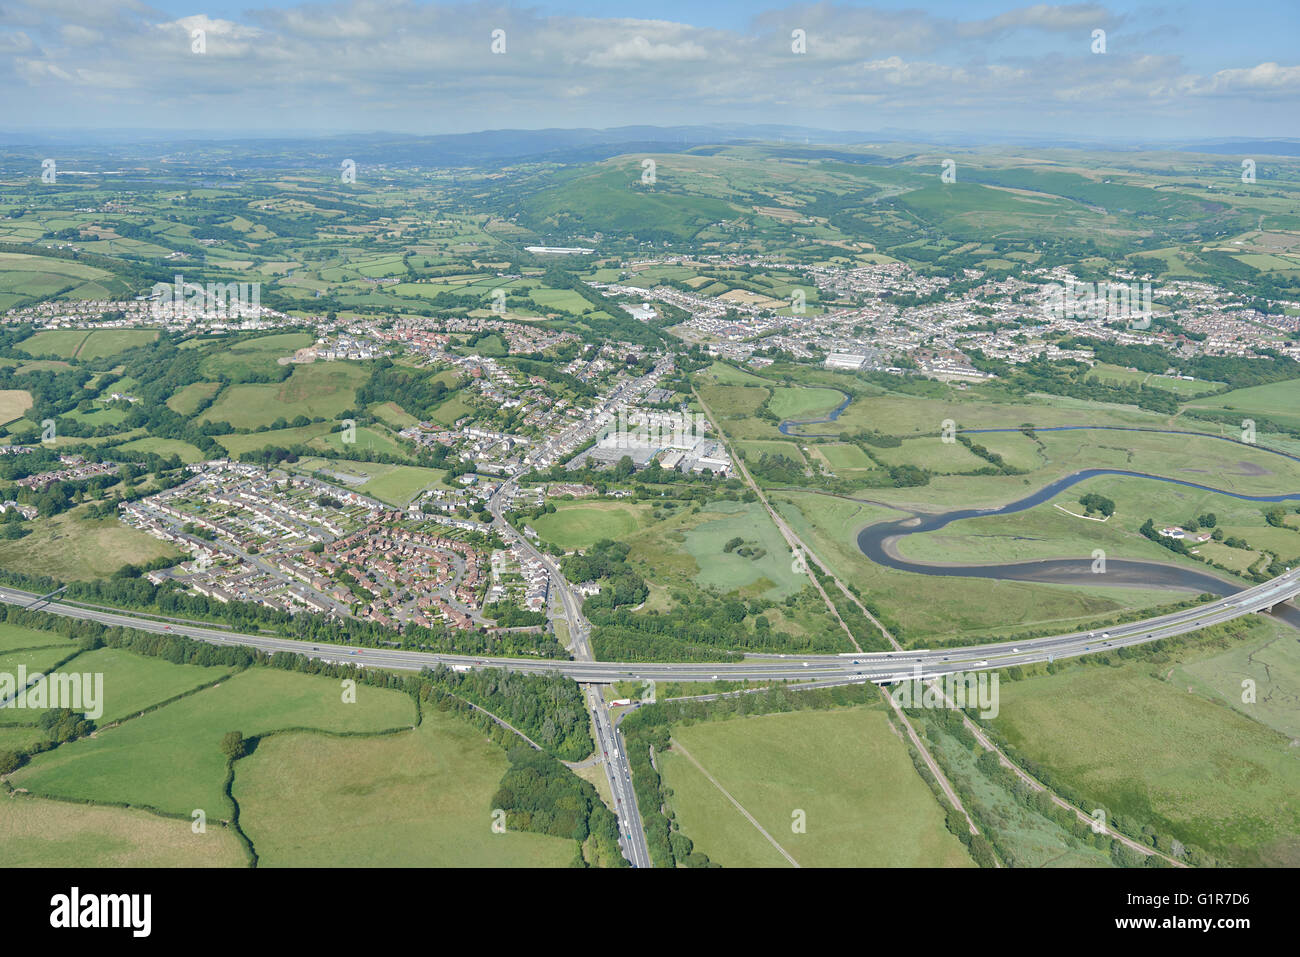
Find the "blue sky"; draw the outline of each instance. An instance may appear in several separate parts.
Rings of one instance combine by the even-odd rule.
[[[161,0],[0,0],[0,129],[175,129],[258,134],[278,129],[433,133],[521,127],[774,122],[838,129],[1040,133],[1135,139],[1300,135],[1299,1],[1142,3],[891,2],[788,3],[693,0],[561,0],[529,3],[338,0],[324,3]],[[805,31],[805,53],[791,50],[793,30]],[[493,30],[504,30],[505,52],[491,51]],[[1093,31],[1105,30],[1105,53],[1093,52]]]

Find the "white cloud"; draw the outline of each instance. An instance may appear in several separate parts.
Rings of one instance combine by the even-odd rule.
[[[735,29],[706,28],[665,20],[547,15],[536,9],[483,3],[419,4],[406,0],[343,0],[253,11],[234,21],[199,15],[171,19],[134,0],[0,2],[8,31],[0,30],[0,80],[7,88],[0,124],[34,116],[64,115],[96,105],[88,121],[126,127],[177,104],[217,123],[248,124],[324,113],[346,127],[430,131],[514,125],[544,127],[580,109],[588,122],[685,122],[768,119],[862,129],[865,124],[904,125],[929,117],[947,118],[955,108],[1008,128],[1035,127],[1044,111],[1072,108],[1106,111],[1140,129],[1153,104],[1193,110],[1208,101],[1251,108],[1268,101],[1276,125],[1300,111],[1300,66],[1246,62],[1202,74],[1173,53],[1125,53],[1148,44],[1123,43],[1129,20],[1096,3],[1024,5],[994,16],[962,20],[921,10],[876,10],[817,2],[765,12]],[[1143,36],[1174,36],[1179,26],[1148,13],[1142,22]],[[1111,31],[1110,54],[1092,57],[1086,43],[1095,25]],[[790,30],[807,30],[808,54],[791,53]],[[492,30],[506,30],[507,53],[490,53]],[[193,29],[206,31],[207,54],[191,53]],[[59,90],[78,89],[82,102]]]

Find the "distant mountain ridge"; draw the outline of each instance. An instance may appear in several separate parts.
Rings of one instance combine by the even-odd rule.
[[[0,149],[58,148],[75,154],[82,151],[123,158],[141,155],[230,152],[227,162],[234,166],[262,166],[287,152],[333,156],[344,154],[359,162],[397,166],[469,166],[543,159],[562,163],[588,162],[626,153],[643,151],[678,152],[698,147],[754,142],[829,145],[912,143],[973,147],[996,145],[1105,150],[1165,150],[1222,154],[1300,156],[1300,138],[1229,138],[1198,141],[1123,142],[1016,132],[927,132],[889,128],[873,131],[839,131],[778,124],[704,124],[666,127],[635,125],[603,129],[503,129],[464,133],[421,135],[378,132],[318,135],[307,133],[224,136],[213,132],[156,130],[0,132]]]

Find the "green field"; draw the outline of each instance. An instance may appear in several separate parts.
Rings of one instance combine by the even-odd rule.
[[[780,455],[791,459],[802,466],[807,466],[807,460],[798,443],[794,441],[784,440],[746,440],[735,443],[750,461],[757,461],[761,455],[766,454],[770,456]]]
[[[23,390],[0,390],[0,424],[8,423],[19,417],[32,406],[33,400],[30,392]]]
[[[649,508],[645,506],[617,501],[607,502],[556,502],[556,511],[528,521],[541,538],[565,549],[586,548],[603,539],[623,541],[645,525]]]
[[[1293,799],[1300,787],[1300,770],[1289,737],[1152,674],[1150,664],[1134,663],[1111,667],[1074,667],[1056,675],[1002,683],[1000,713],[993,724],[1019,752],[1046,767],[1095,806],[1136,825],[1145,824],[1236,865],[1295,866],[1300,862],[1300,807]]]
[[[405,428],[417,424],[419,420],[415,417],[407,413],[397,404],[393,402],[372,404],[370,411],[385,423],[398,429]]]
[[[423,490],[444,485],[446,470],[421,467],[336,461],[336,466],[346,471],[360,471],[371,476],[370,480],[358,487],[359,491],[393,505],[406,506]]]
[[[78,299],[101,299],[128,295],[131,287],[109,271],[64,259],[20,253],[0,252],[0,309],[5,310],[47,298]]]
[[[1257,636],[1222,653],[1198,657],[1176,666],[1169,679],[1175,687],[1187,687],[1293,739],[1300,739],[1300,642],[1292,628],[1270,618],[1263,618]],[[1246,694],[1246,681],[1253,682],[1253,697]]]
[[[1244,417],[1255,416],[1266,417],[1291,427],[1300,427],[1300,379],[1293,379],[1228,392],[1190,402],[1189,408],[1241,413]]]
[[[475,413],[474,407],[469,404],[463,391],[457,391],[445,400],[434,409],[431,416],[432,421],[445,426],[452,426],[459,420],[467,416],[472,417]]]
[[[813,446],[832,469],[866,469],[875,468],[875,464],[861,448],[855,445],[834,443]]]
[[[334,423],[324,422],[301,427],[242,434],[238,433],[218,436],[214,439],[233,456],[238,456],[244,452],[261,449],[269,446],[286,448],[296,445],[305,445],[337,428]]]
[[[165,818],[140,810],[95,806],[23,796],[0,801],[0,844],[4,850],[6,867],[116,868],[121,867],[247,867],[247,859],[235,832],[210,819],[204,834],[193,833],[190,819]]]
[[[84,519],[84,508],[78,508],[35,523],[31,534],[15,541],[0,541],[0,566],[22,570],[29,574],[47,575],[66,580],[86,580],[108,576],[126,564],[143,564],[162,557],[180,558],[181,554],[169,544],[145,533],[126,526],[114,518]]]
[[[760,504],[753,503],[737,507],[724,516],[703,522],[685,534],[685,549],[696,561],[698,569],[694,579],[700,586],[723,592],[752,588],[766,598],[781,599],[802,589],[807,583],[807,576],[791,571],[793,558],[789,547]],[[732,538],[742,538],[745,544],[763,549],[766,553],[757,558],[742,556],[737,549],[725,553],[724,547]]]
[[[74,358],[89,334],[87,330],[51,330],[36,333],[19,344],[19,350],[29,355],[36,356],[54,355],[66,359]]]
[[[353,363],[335,362],[295,366],[292,375],[282,383],[233,385],[224,390],[218,398],[203,414],[200,421],[211,422],[228,422],[236,428],[253,428],[271,424],[281,418],[291,420],[297,416],[334,418],[355,404],[355,389],[368,377],[366,370]]]
[[[211,379],[223,377],[236,382],[242,381],[252,373],[264,375],[275,373],[279,367],[278,359],[291,356],[298,349],[312,345],[314,337],[305,333],[283,333],[257,337],[235,342],[206,356],[201,367],[204,374]]]
[[[189,416],[194,414],[202,402],[214,396],[221,389],[221,384],[216,382],[196,382],[178,389],[166,402],[169,408],[182,415]]]
[[[808,387],[791,388],[787,387],[779,387],[773,390],[773,396],[769,403],[770,410],[781,419],[805,419],[815,417],[829,412],[836,408],[845,398],[843,394],[831,389]]]
[[[69,639],[55,632],[29,628],[5,622],[0,622],[0,653],[20,649],[54,646],[59,645],[66,646],[71,650],[74,643]]]
[[[844,710],[795,712],[706,722],[673,728],[673,737],[745,808],[800,865],[807,867],[910,867],[973,866],[960,842],[944,828],[944,813],[914,769],[905,747],[891,730],[883,709],[858,707]],[[711,859],[730,867],[782,867],[789,863],[708,779],[681,754],[671,751],[657,756],[682,830]],[[793,833],[794,811],[806,813],[806,833]]]
[[[13,650],[0,654],[0,670],[14,675],[19,667],[25,668],[30,676],[45,672],[56,665],[75,654],[77,647],[49,642],[46,647],[20,650]],[[24,709],[16,708],[0,710],[0,721],[13,724],[28,723],[33,720],[33,712]]]
[[[183,463],[188,464],[201,461],[206,457],[198,448],[182,440],[148,437],[124,443],[118,447],[128,451],[147,452],[152,452],[164,457],[177,455]]]
[[[174,664],[163,659],[143,656],[122,649],[102,648],[80,654],[59,669],[65,671],[103,675],[103,713],[95,722],[102,727],[138,714],[142,710],[207,684],[221,680],[229,675],[231,669],[218,667],[208,668]]]
[[[361,452],[377,452],[396,457],[404,457],[410,454],[410,448],[381,428],[358,426],[355,431],[354,443],[343,442],[344,434],[341,428],[333,428],[330,432],[319,435],[312,444],[316,447],[324,446],[334,451],[345,454],[357,454]]]
[[[56,330],[37,332],[16,347],[31,356],[54,355],[64,359],[92,359],[116,355],[129,349],[154,341],[158,335],[157,330],[137,329],[105,329],[101,330]]]
[[[306,733],[280,734],[265,740],[253,755],[238,762],[233,792],[241,807],[241,826],[259,854],[259,865],[274,867],[382,866],[563,867],[573,861],[574,843],[553,837],[521,832],[492,833],[492,800],[508,763],[504,752],[464,720],[429,708],[418,729],[377,737],[335,737]]]
[[[41,795],[150,807],[166,812],[188,815],[195,808],[205,809],[211,819],[225,816],[230,806],[222,792],[226,762],[219,745],[226,731],[240,730],[246,738],[283,728],[316,728],[328,731],[378,731],[413,725],[416,718],[411,698],[397,692],[358,686],[356,703],[342,703],[339,681],[266,668],[254,668],[92,737],[79,739],[38,757],[9,777],[14,784]],[[195,668],[196,676],[220,676],[220,670]]]

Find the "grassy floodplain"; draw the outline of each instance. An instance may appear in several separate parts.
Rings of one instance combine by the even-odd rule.
[[[816,474],[793,479],[787,469],[769,482],[771,502],[843,580],[853,584],[899,626],[905,642],[959,641],[996,633],[1009,619],[1027,628],[1069,627],[1175,601],[1175,592],[1091,585],[1076,587],[915,575],[872,566],[856,548],[857,532],[866,525],[966,507],[991,508],[1023,498],[1055,480],[1088,468],[1110,468],[1160,475],[1248,496],[1300,492],[1300,465],[1261,448],[1215,438],[1219,425],[1122,406],[1047,396],[1009,397],[990,385],[964,389],[932,383],[886,385],[819,370],[781,368],[763,375],[717,363],[697,376],[698,388],[724,430],[754,463],[760,453],[780,454],[834,475],[837,491],[792,491],[786,484],[818,484]],[[1147,480],[1100,476],[1061,493],[1055,501],[1015,515],[968,519],[927,535],[904,539],[898,548],[905,557],[928,562],[977,563],[1091,556],[1099,547],[1109,556],[1186,564],[1231,580],[1267,554],[1287,560],[1300,555],[1300,534],[1264,524],[1265,505]],[[839,381],[856,396],[836,421],[809,426],[795,448],[781,445],[775,422],[758,416],[766,397],[794,387],[780,385],[790,375],[810,390],[830,390]],[[1224,570],[1172,554],[1139,534],[1142,523],[1183,524],[1209,511],[1218,516],[1225,535],[1246,539],[1246,549],[1209,543],[1202,554]],[[1093,491],[1114,498],[1120,512],[1108,523],[1090,522],[1053,508],[1082,512],[1076,498]],[[997,474],[991,463],[962,444],[941,442],[942,423],[950,420],[974,443],[1001,457],[1013,474]],[[895,487],[887,466],[925,469],[926,482]],[[856,438],[864,430],[891,436],[900,444]],[[1160,429],[1208,432],[1206,437],[1159,433]],[[1069,431],[1048,431],[1052,426],[1107,426]],[[992,433],[967,431],[990,428],[1014,430]]]
[[[918,575],[884,568],[867,561],[857,547],[857,531],[869,524],[906,518],[907,513],[877,505],[806,492],[772,493],[771,500],[782,516],[847,585],[854,585],[899,625],[899,639],[906,645],[925,646],[950,642],[967,644],[979,638],[1006,632],[1006,621],[1070,630],[1078,624],[1130,610],[1149,608],[1175,600],[1179,593],[1101,586],[1085,588],[982,579]]]
[[[1219,655],[1190,654],[1176,668],[1142,661],[1071,669],[1001,685],[1000,713],[993,724],[1020,753],[1051,769],[1054,775],[1113,816],[1149,825],[1235,865],[1295,866],[1300,860],[1300,810],[1293,798],[1300,789],[1300,769],[1291,737],[1195,691],[1195,686],[1174,679],[1182,672],[1199,670],[1222,687],[1231,664]],[[1239,659],[1245,647],[1234,646],[1229,659]]]

